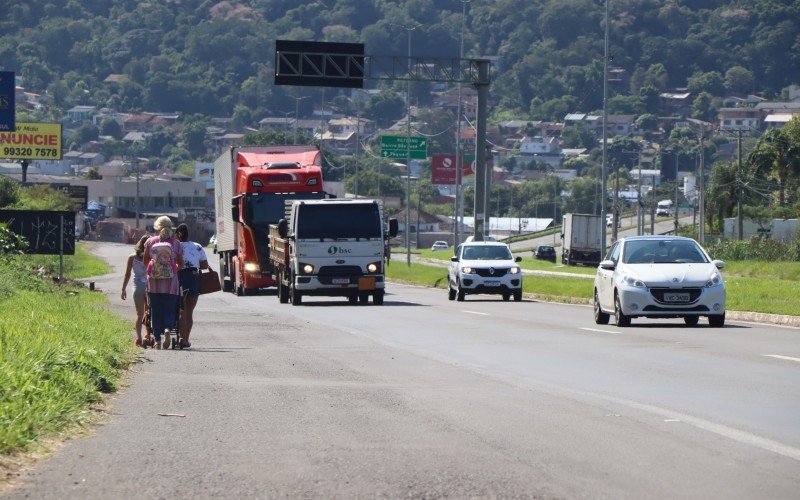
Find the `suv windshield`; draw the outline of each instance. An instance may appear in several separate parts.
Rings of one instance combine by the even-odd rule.
[[[636,264],[649,263],[707,263],[708,261],[696,242],[689,240],[635,240],[626,242],[622,259],[624,263]]]
[[[479,246],[468,246],[463,249],[462,259],[469,260],[512,260],[513,258],[510,251],[507,246],[493,245]]]
[[[346,204],[324,203],[326,204],[303,205],[298,208],[298,218],[297,237],[301,239],[310,239],[369,238],[382,239],[380,214],[378,205],[374,203],[362,203]]]

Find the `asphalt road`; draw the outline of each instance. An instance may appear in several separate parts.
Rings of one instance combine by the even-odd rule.
[[[531,302],[504,302],[481,296],[469,296],[466,302],[448,302],[445,291],[390,284],[385,306],[349,306],[343,299],[305,298],[303,306],[280,305],[273,293],[248,298],[219,293],[201,297],[190,351],[145,351],[131,374],[129,386],[111,398],[109,420],[88,437],[73,440],[20,478],[20,486],[6,493],[11,498],[356,498],[360,497],[669,498],[798,498],[800,477],[800,330],[731,322],[724,328],[686,327],[679,321],[635,321],[630,329],[594,325],[589,307]],[[126,247],[103,244],[94,250],[115,264],[115,274],[95,280],[109,294],[114,308],[130,316],[133,307],[117,297]]]

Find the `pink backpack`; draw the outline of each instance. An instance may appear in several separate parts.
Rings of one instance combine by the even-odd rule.
[[[148,265],[148,276],[154,279],[171,279],[177,274],[177,262],[173,246],[174,240],[170,238],[166,240],[160,240],[153,244],[150,249],[150,253],[151,259]]]

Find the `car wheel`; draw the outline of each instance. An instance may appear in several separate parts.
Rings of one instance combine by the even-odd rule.
[[[712,315],[708,316],[709,325],[712,327],[719,328],[723,327],[725,322],[725,312],[721,315]]]
[[[450,300],[452,301],[456,299],[456,292],[448,282],[448,300]]]
[[[698,324],[699,320],[699,316],[686,316],[683,318],[686,325],[689,326],[695,326]]]
[[[462,290],[460,286],[460,282],[456,284],[458,287],[456,293],[457,297],[457,301],[461,301],[460,302],[465,300],[465,294],[464,290]]]
[[[519,291],[516,291],[513,293],[513,297],[515,302],[519,302],[522,301],[522,292],[520,289]]]
[[[609,313],[604,313],[600,307],[599,298],[596,289],[594,292],[593,306],[594,312],[594,320],[596,324],[608,324],[610,317]]]
[[[615,325],[619,327],[625,327],[630,326],[631,322],[631,318],[623,314],[622,307],[618,296],[615,292],[615,310],[614,315],[615,321]]]
[[[509,293],[503,293],[502,295],[503,301],[509,301],[511,297],[511,294]]]

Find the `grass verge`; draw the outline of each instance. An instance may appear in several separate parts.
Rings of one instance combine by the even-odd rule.
[[[91,405],[101,400],[103,394],[116,390],[121,371],[133,358],[129,324],[108,309],[105,297],[76,284],[56,285],[40,268],[49,266],[41,256],[0,259],[0,375],[0,456],[31,449],[43,439],[84,423],[92,416]],[[71,278],[100,274],[107,267],[81,248],[76,257],[70,258],[70,271],[64,277]]]
[[[795,278],[800,272],[800,263],[735,262],[727,264],[723,272],[725,276],[727,297],[727,309],[731,310],[791,315],[800,315],[800,280]],[[593,280],[558,276],[528,276],[523,279],[523,290],[528,296],[541,300],[572,303],[591,303]],[[447,271],[444,267],[414,263],[409,267],[403,262],[394,262],[387,268],[387,278],[391,280],[445,289],[447,285]],[[557,267],[551,263],[529,259],[535,264],[537,269],[586,274],[595,272],[593,268],[570,267]],[[523,261],[523,268],[530,269],[525,264],[528,258]]]

